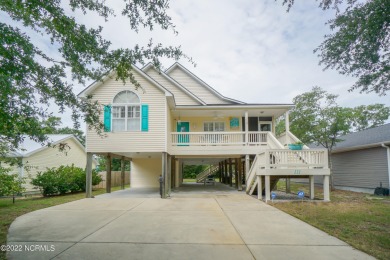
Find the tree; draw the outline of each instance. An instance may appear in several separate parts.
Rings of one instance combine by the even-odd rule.
[[[332,170],[331,159],[331,152],[338,142],[342,141],[341,136],[350,132],[356,129],[361,130],[383,124],[390,116],[390,108],[386,107],[382,104],[377,104],[366,106],[359,106],[355,108],[341,107],[337,104],[337,95],[331,94],[318,87],[313,87],[311,91],[296,96],[293,100],[295,107],[290,113],[290,131],[295,135],[303,142],[307,144],[313,144],[324,147],[328,150],[330,167]],[[280,133],[285,126],[281,123],[285,121],[281,119],[277,128]]]
[[[0,167],[0,196],[13,196],[13,203],[15,203],[15,195],[20,194],[24,191],[25,191],[25,188],[21,185],[26,182],[22,179],[16,174],[9,174],[9,169],[4,168]]]
[[[0,59],[1,63],[0,70],[0,123],[0,157],[5,155],[7,151],[16,149],[22,141],[24,133],[34,140],[42,143],[46,140],[43,121],[50,115],[46,108],[53,104],[57,105],[61,114],[67,109],[71,110],[75,129],[79,127],[79,119],[84,119],[90,128],[102,134],[103,124],[99,122],[100,106],[97,102],[92,102],[90,96],[85,100],[79,100],[72,90],[72,81],[83,85],[87,81],[101,79],[112,71],[116,71],[115,78],[124,82],[129,81],[139,87],[139,83],[135,80],[132,70],[132,65],[138,63],[145,64],[145,60],[151,60],[158,69],[161,65],[159,59],[165,57],[177,59],[184,55],[179,48],[170,46],[164,47],[160,44],[154,44],[151,39],[147,46],[136,45],[132,48],[125,48],[113,49],[110,42],[104,39],[101,34],[103,27],[90,28],[80,23],[72,16],[74,11],[81,11],[85,14],[93,12],[107,21],[115,15],[114,10],[105,4],[104,0],[71,0],[65,3],[59,0],[43,1],[3,0],[0,4]],[[176,34],[175,28],[166,12],[169,7],[168,0],[130,0],[125,2],[121,15],[129,19],[129,29],[138,32],[141,26],[153,31],[154,26],[159,26],[164,30],[171,30]],[[42,37],[51,41],[51,49],[57,50],[57,54],[49,55],[32,42],[32,38]],[[70,72],[71,80],[67,80],[67,72]]]
[[[320,0],[320,7],[325,10],[331,8],[336,9],[336,17],[327,22],[330,28],[334,33],[325,36],[325,40],[314,52],[319,52],[320,64],[325,65],[325,69],[336,69],[340,74],[351,75],[358,78],[357,82],[349,90],[360,89],[360,92],[375,92],[381,95],[385,95],[390,88],[390,0],[369,0],[365,1],[349,0]],[[283,4],[287,5],[289,11],[295,0],[283,0]],[[342,12],[341,7],[345,7]]]
[[[112,158],[111,169],[113,171],[121,171],[121,159],[117,158]],[[102,156],[99,156],[98,159],[99,166],[98,171],[106,171],[106,157]],[[130,171],[130,161],[126,160],[125,161],[125,165],[124,163],[125,171]]]
[[[197,175],[204,171],[208,166],[209,165],[185,165],[183,171],[183,178],[188,179],[195,179]]]
[[[60,117],[50,116],[47,120],[43,121],[43,133],[46,134],[73,134],[84,146],[85,144],[85,135],[83,131],[79,129],[76,129],[68,127],[59,127],[62,125]]]
[[[384,124],[389,117],[390,111],[390,107],[387,107],[383,104],[373,104],[366,106],[362,105],[354,108],[353,113],[353,123],[354,131],[360,131],[365,129],[379,126]]]

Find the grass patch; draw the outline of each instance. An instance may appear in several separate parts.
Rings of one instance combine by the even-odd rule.
[[[187,182],[194,183],[196,182],[196,179],[183,179],[183,183],[189,183]]]
[[[9,227],[14,220],[18,217],[27,213],[37,210],[69,202],[85,198],[85,194],[83,191],[82,193],[68,194],[60,196],[44,197],[36,195],[36,196],[17,198],[15,204],[12,203],[12,198],[0,198],[0,245],[6,244],[7,235]],[[94,196],[106,193],[105,189],[101,188],[93,191]],[[6,259],[5,252],[0,251],[0,260]],[[120,190],[120,186],[118,187],[112,187],[112,191]]]
[[[352,246],[373,256],[379,259],[390,259],[390,198],[371,195],[347,191],[337,190],[331,192],[331,202],[327,203],[319,202],[307,202],[303,203],[299,202],[277,203],[273,204],[273,206],[318,228],[346,242]],[[308,185],[295,183],[291,182],[291,192],[295,193],[299,190],[304,190],[307,195],[309,190]],[[315,186],[315,198],[322,198],[322,188]],[[285,185],[283,181],[278,184],[278,189],[285,190]]]

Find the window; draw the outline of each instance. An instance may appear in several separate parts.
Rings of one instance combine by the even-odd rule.
[[[140,131],[140,101],[138,96],[134,93],[130,91],[122,91],[116,95],[113,101],[112,112],[112,131]]]
[[[220,132],[224,131],[224,122],[204,122],[204,131],[207,132]]]
[[[260,121],[259,124],[259,131],[272,131],[272,122],[262,121]]]

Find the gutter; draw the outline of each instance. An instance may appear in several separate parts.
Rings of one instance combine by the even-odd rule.
[[[388,186],[390,189],[390,147],[386,145],[384,144],[386,143],[382,143],[381,146],[387,149],[387,160],[388,174],[388,178],[389,184],[388,182],[389,186]]]

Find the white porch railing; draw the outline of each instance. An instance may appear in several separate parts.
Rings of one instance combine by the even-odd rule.
[[[171,141],[172,146],[220,146],[243,145],[267,145],[268,137],[271,133],[269,132],[248,132],[248,141],[245,140],[246,132],[182,132],[171,132],[172,143]]]
[[[317,167],[320,168],[328,168],[328,155],[326,149],[318,149],[298,150],[279,149],[275,150],[266,150],[266,158],[271,158],[268,160],[266,160],[266,168],[270,169],[275,168],[288,167],[288,168],[292,167],[309,168]]]
[[[294,134],[289,131],[282,133],[277,139],[282,145],[286,145],[298,142],[300,142],[300,141]],[[303,149],[308,149],[310,148],[305,145],[304,144]]]

